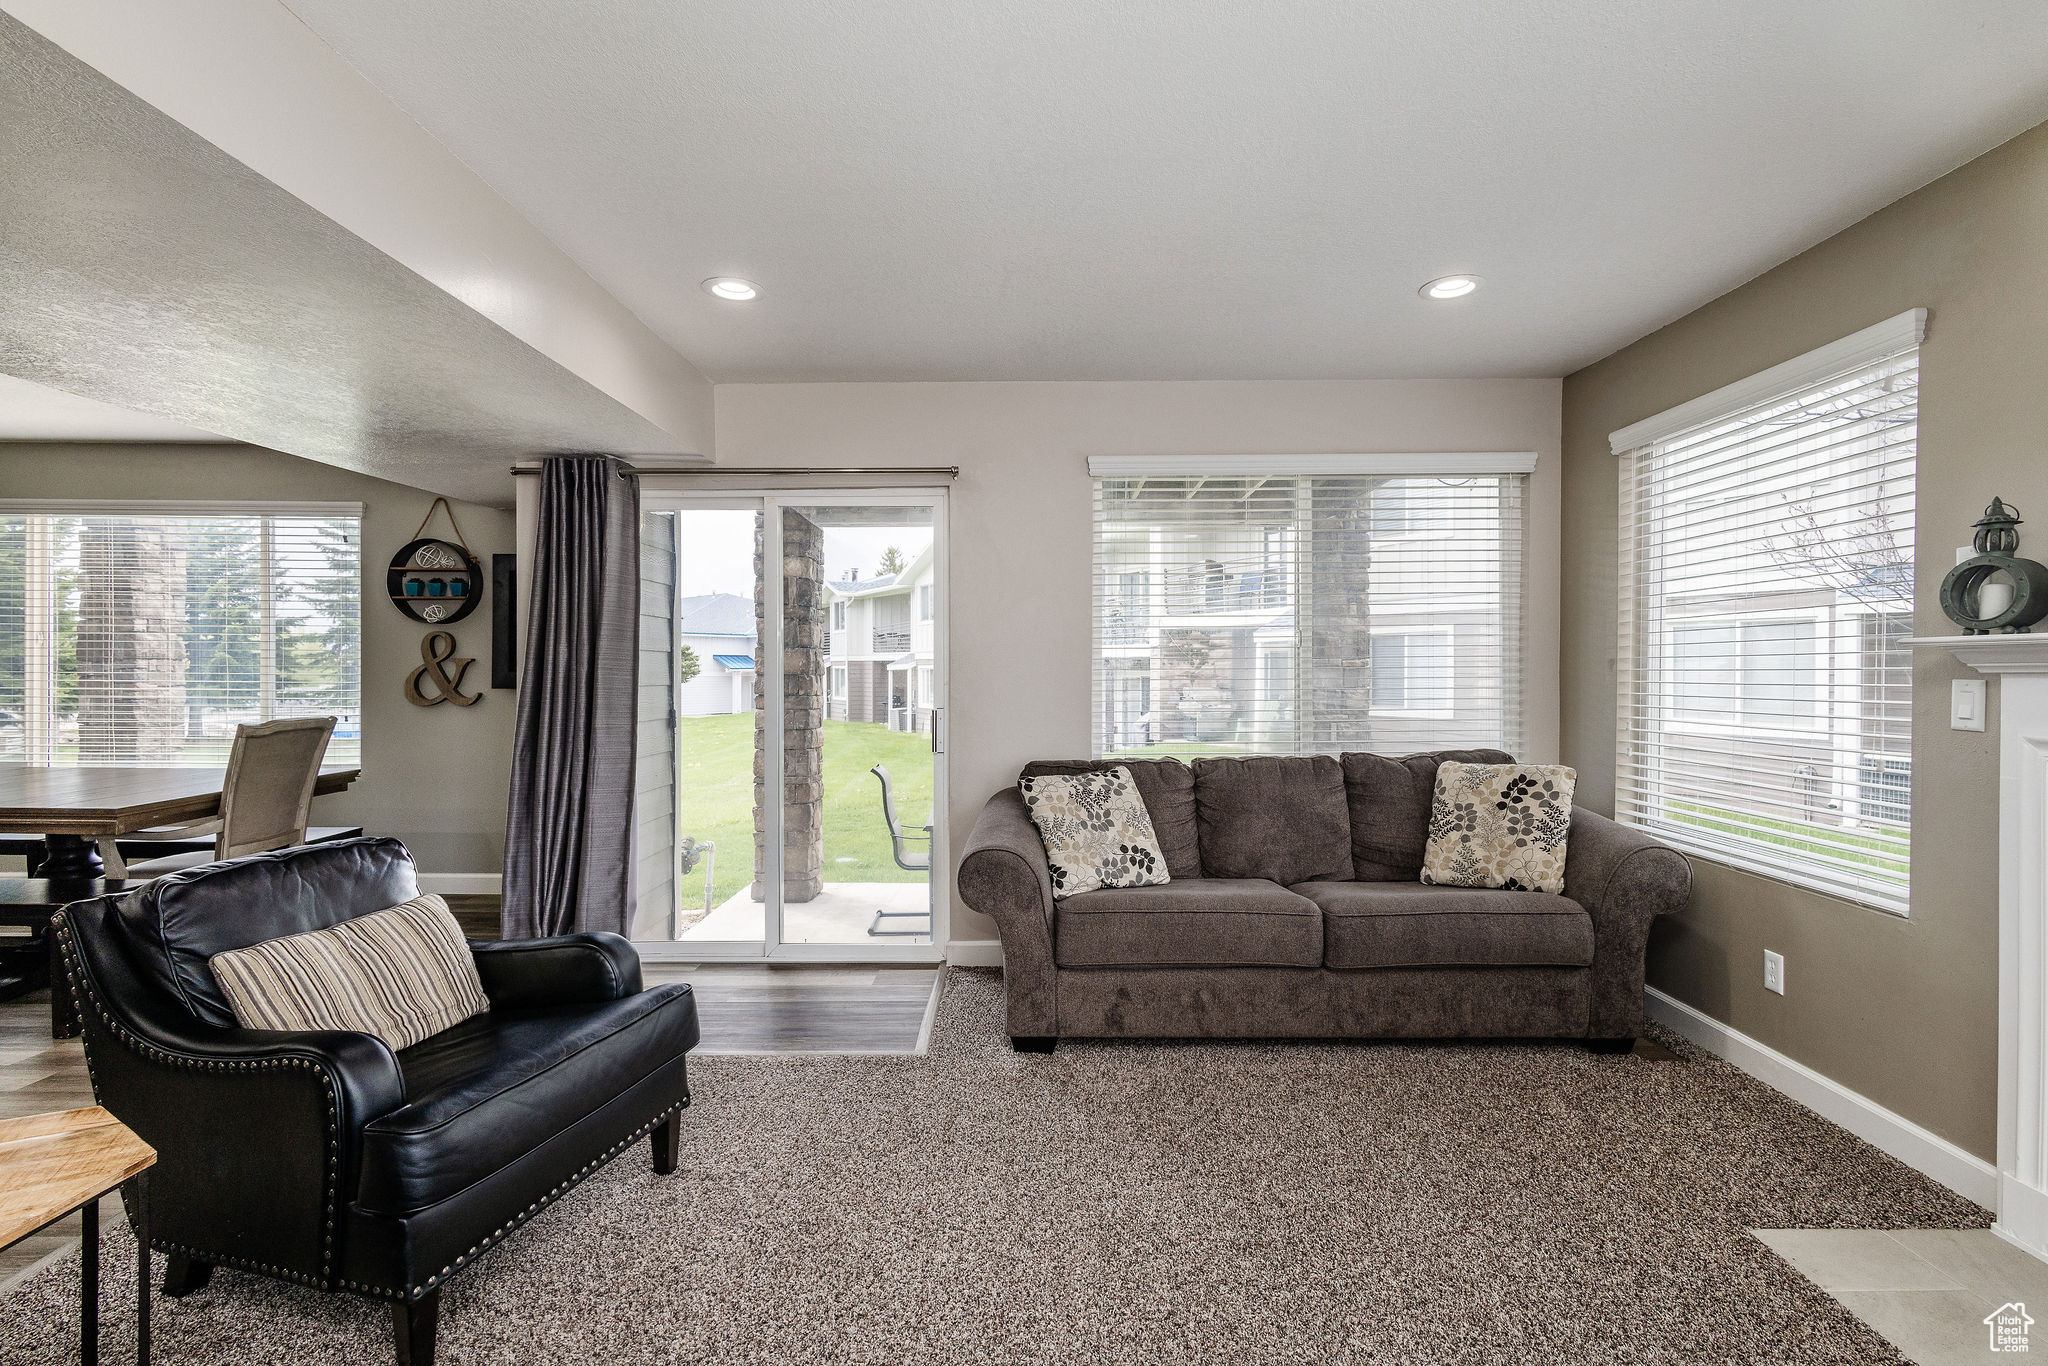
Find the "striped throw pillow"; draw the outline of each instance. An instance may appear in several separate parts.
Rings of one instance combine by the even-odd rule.
[[[339,1030],[372,1034],[399,1050],[489,1010],[474,961],[460,928],[441,896],[429,894],[322,930],[280,938],[212,956],[209,963],[239,1025],[251,1029],[300,1031]]]

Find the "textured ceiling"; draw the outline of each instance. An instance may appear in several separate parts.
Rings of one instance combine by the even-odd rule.
[[[1217,0],[919,0],[827,5],[811,0],[612,0],[595,6],[531,0],[287,0],[309,25],[713,379],[1309,378],[1564,374],[1653,329],[2048,116],[2048,6],[2037,0],[1719,0],[1713,4],[1616,4],[1609,0],[1468,0],[1430,4]],[[1418,285],[1453,270],[1483,275],[1481,292],[1454,304],[1424,303]],[[720,305],[698,288],[712,274],[742,274],[764,286],[754,305]]]
[[[4,14],[0,14],[0,362],[1,373],[131,411],[423,488],[485,502],[509,501],[509,462],[547,451],[599,449],[631,454],[674,450],[668,434]]]
[[[95,441],[172,443],[219,443],[222,437],[169,420],[140,413],[0,374],[0,441]]]

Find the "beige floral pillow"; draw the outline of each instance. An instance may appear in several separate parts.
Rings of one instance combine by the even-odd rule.
[[[1576,772],[1571,767],[1447,762],[1438,767],[1422,882],[1435,885],[1524,890],[1561,894]]]
[[[1164,884],[1170,880],[1152,822],[1128,767],[1118,767],[1067,775],[1031,775],[1020,778],[1018,787],[1046,846],[1054,895],[1062,898],[1105,887],[1129,887]]]

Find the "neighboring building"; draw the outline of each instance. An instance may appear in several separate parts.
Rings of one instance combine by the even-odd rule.
[[[753,710],[753,678],[756,666],[756,608],[752,598],[726,593],[678,598],[676,610],[679,645],[690,648],[697,660],[700,672],[677,690],[677,711],[683,717],[726,715]]]
[[[934,668],[935,572],[929,544],[901,573],[862,580],[856,577],[826,582],[828,610],[827,666],[827,714],[830,719],[884,724],[901,731],[929,732],[936,697]]]

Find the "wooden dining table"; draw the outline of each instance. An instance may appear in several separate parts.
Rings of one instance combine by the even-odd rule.
[[[100,837],[124,835],[155,827],[204,821],[218,814],[226,768],[193,768],[35,765],[0,763],[0,833],[42,835],[46,847],[40,875],[59,884],[90,882],[103,870],[94,842]],[[360,777],[359,767],[323,767],[314,789],[316,796],[345,790]]]

